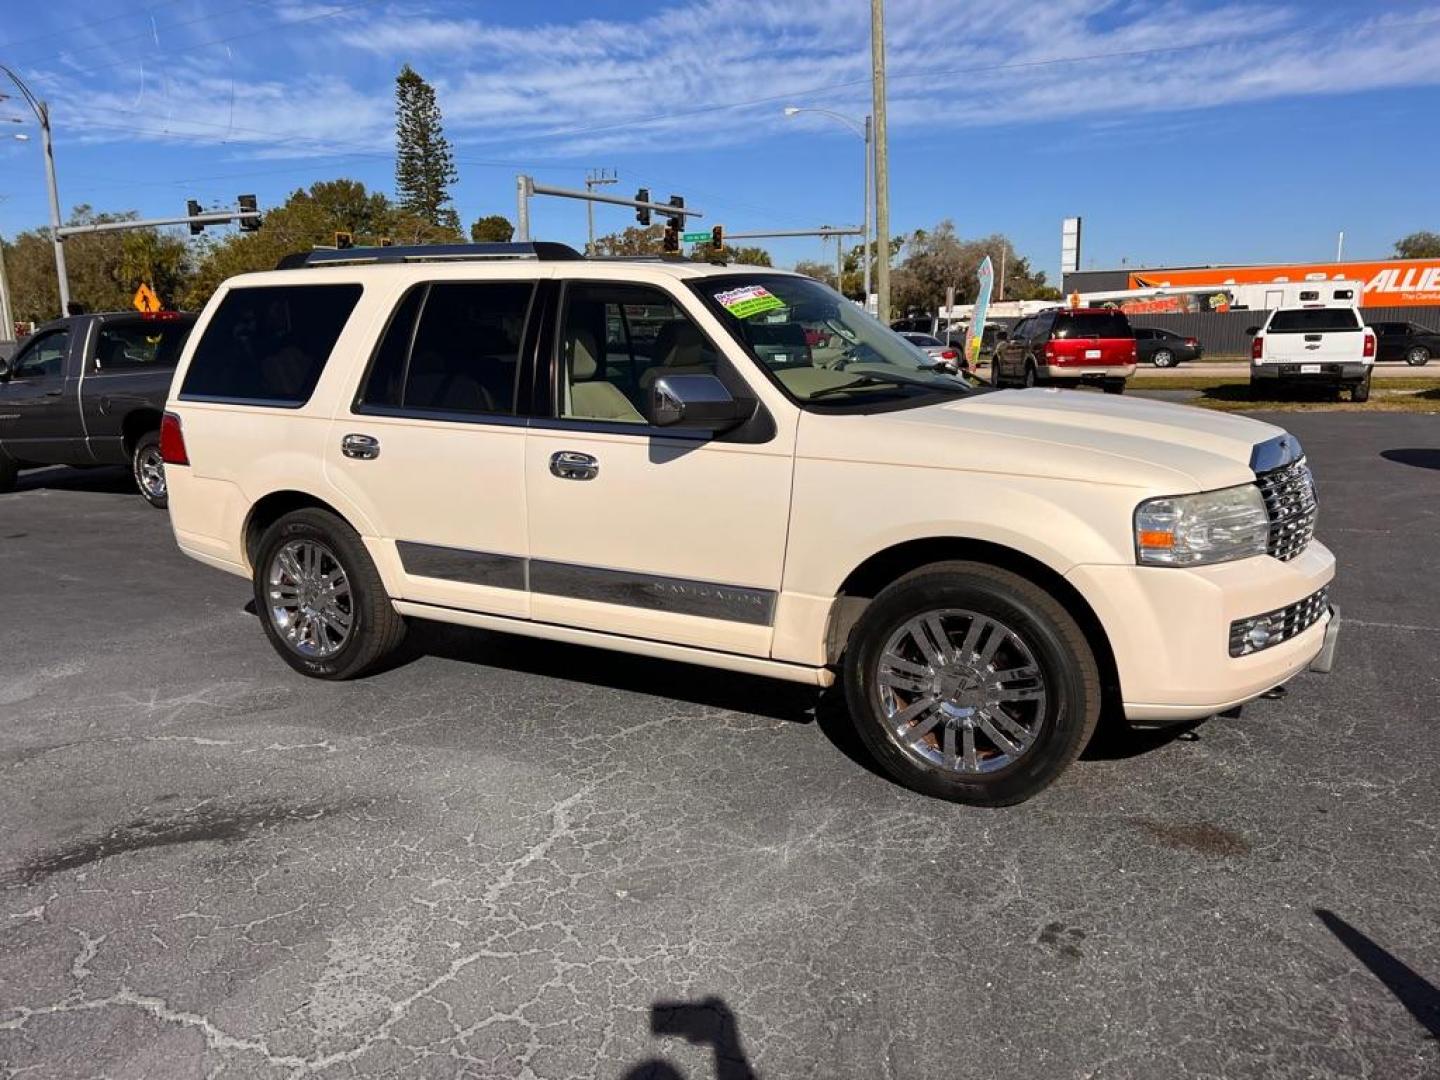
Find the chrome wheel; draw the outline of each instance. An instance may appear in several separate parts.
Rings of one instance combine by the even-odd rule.
[[[354,622],[354,601],[348,578],[337,558],[329,548],[315,540],[296,540],[285,544],[275,554],[268,569],[266,593],[269,616],[280,637],[293,651],[307,658],[332,657],[348,642]]]
[[[1153,361],[1154,366],[1161,368],[1166,368],[1172,366],[1174,362],[1173,354],[1169,351],[1163,349],[1154,354]]]
[[[1407,363],[1411,366],[1423,366],[1427,364],[1430,358],[1430,353],[1425,347],[1415,347],[1410,350],[1406,357]]]
[[[994,618],[967,610],[945,609],[921,614],[904,623],[889,639],[879,658],[875,681],[888,735],[904,753],[926,764],[959,773],[990,773],[1013,764],[1033,747],[1046,721],[1047,688],[1044,676],[1029,646],[1010,628]]]
[[[134,474],[136,482],[145,496],[151,500],[163,500],[167,494],[164,461],[158,446],[154,444],[148,444],[137,451],[134,463]]]

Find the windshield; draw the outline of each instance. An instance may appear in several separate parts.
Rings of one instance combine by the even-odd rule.
[[[932,397],[936,394],[969,394],[976,388],[963,377],[941,372],[934,358],[825,285],[803,276],[758,274],[715,276],[691,280],[690,285],[709,301],[727,327],[790,396],[803,403],[822,400],[828,405]]]

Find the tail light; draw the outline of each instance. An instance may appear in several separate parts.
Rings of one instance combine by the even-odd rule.
[[[187,450],[185,444],[180,417],[173,413],[167,412],[163,415],[160,431],[159,448],[165,465],[189,465]]]
[[[957,360],[959,355],[955,349],[947,349],[940,354],[942,359],[949,361]]]
[[[1373,358],[1376,354],[1376,348],[1377,340],[1374,334],[1367,332],[1364,337],[1364,345],[1363,358]]]
[[[1129,359],[1133,362],[1138,359],[1138,346],[1132,341],[1129,350]]]
[[[1251,356],[1252,360],[1259,360],[1263,358],[1264,342],[1263,337],[1257,334],[1252,340]]]
[[[1185,345],[1188,347],[1196,347],[1198,344],[1198,339],[1193,337],[1185,338]]]

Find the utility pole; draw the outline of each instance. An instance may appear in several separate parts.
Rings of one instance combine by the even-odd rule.
[[[0,344],[15,341],[15,323],[5,268],[3,242],[0,242]]]
[[[49,199],[52,238],[58,285],[60,315],[67,315],[70,297],[61,230],[60,208],[54,162],[52,139],[48,108],[45,102],[37,98],[16,72],[4,65],[0,65],[0,72],[9,78],[31,109],[40,125]]]
[[[1002,246],[1001,255],[1001,265],[998,286],[998,301],[1004,301],[1005,293],[1005,286],[1006,264],[1008,252],[1008,246]]]
[[[1344,238],[1345,234],[1343,230],[1340,230],[1338,238],[1336,259],[1337,263],[1343,261]]]
[[[614,169],[606,170],[591,170],[586,179],[585,184],[587,191],[593,191],[596,186],[612,185],[618,182],[618,177]],[[587,242],[586,255],[595,255],[595,249],[594,203],[587,200]]]
[[[886,119],[885,58],[883,0],[871,0],[872,86],[872,112],[874,127],[875,183],[877,264],[876,268],[877,318],[887,325],[890,320],[890,241],[887,126]]]

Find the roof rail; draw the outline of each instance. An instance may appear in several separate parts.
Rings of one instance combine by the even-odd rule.
[[[582,255],[570,246],[554,242],[443,244],[320,249],[287,254],[279,260],[275,269],[292,269],[328,265],[382,264],[437,261],[474,261],[498,259],[536,259],[542,261],[571,261],[584,259]]]

